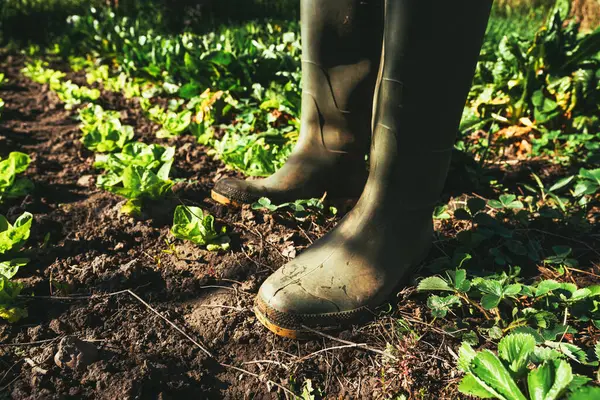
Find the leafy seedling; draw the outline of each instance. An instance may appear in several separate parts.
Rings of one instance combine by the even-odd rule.
[[[81,141],[85,147],[92,151],[101,153],[110,152],[123,148],[125,144],[133,139],[134,135],[133,127],[128,125],[122,125],[119,119],[110,119],[95,124],[85,132],[81,139]]]
[[[26,265],[29,260],[20,256],[19,252],[25,242],[29,237],[33,219],[33,215],[29,213],[24,213],[16,220],[14,224],[10,224],[4,216],[0,215],[0,318],[6,319],[9,322],[15,322],[21,318],[27,316],[26,310],[16,305],[17,297],[23,288],[23,284],[11,280],[16,274],[21,266]]]
[[[175,151],[174,147],[164,147],[156,144],[148,145],[138,142],[133,142],[125,145],[121,152],[107,155],[97,155],[94,167],[105,170],[106,174],[99,176],[97,180],[97,186],[103,189],[130,199],[121,210],[124,214],[133,215],[139,214],[144,199],[158,200],[170,192],[174,183],[169,177],[174,157]]]
[[[581,168],[578,177],[578,181],[575,186],[574,191],[574,196],[578,197],[585,195],[593,195],[600,190],[600,168],[591,170]]]
[[[224,225],[218,232],[215,228],[215,220],[213,216],[204,212],[201,208],[197,207],[180,205],[176,207],[173,220],[172,234],[179,239],[188,240],[197,245],[206,246],[207,250],[211,251],[226,250],[230,249],[230,239],[226,232],[226,228]]]
[[[11,152],[7,158],[3,160],[0,157],[0,203],[6,198],[15,198],[22,197],[29,193],[33,188],[33,184],[30,180],[21,177],[17,177],[17,175],[24,172],[28,167],[31,161],[30,157],[26,154],[19,152]]]
[[[498,209],[521,209],[525,207],[522,202],[516,199],[516,196],[512,194],[505,194],[500,196],[498,200],[492,200],[488,201],[488,205],[493,208]]]

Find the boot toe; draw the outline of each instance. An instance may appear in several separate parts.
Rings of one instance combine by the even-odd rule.
[[[254,192],[253,187],[248,181],[232,178],[224,178],[216,183],[211,192],[211,197],[216,201],[222,204],[249,204],[257,201],[261,196],[255,193]]]
[[[312,335],[309,329],[316,329],[321,331],[333,329],[355,322],[362,317],[366,309],[360,308],[356,309],[343,304],[338,304],[335,299],[315,290],[310,290],[304,287],[303,283],[310,288],[315,285],[305,282],[300,278],[292,278],[306,269],[290,263],[277,271],[264,282],[260,289],[255,302],[255,311],[261,323],[278,335],[291,338],[302,338]],[[292,274],[285,274],[291,270]]]

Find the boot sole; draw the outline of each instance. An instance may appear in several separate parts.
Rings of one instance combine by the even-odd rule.
[[[309,332],[302,330],[291,329],[278,326],[267,318],[260,309],[256,306],[254,306],[254,311],[257,318],[260,323],[272,332],[277,335],[283,337],[291,339],[306,339],[310,336]]]
[[[223,205],[229,205],[237,207],[241,207],[243,203],[240,203],[225,196],[213,190],[211,190],[211,198],[215,201]]]
[[[329,332],[338,330],[344,326],[349,326],[364,320],[370,314],[368,307],[363,307],[354,310],[327,314],[315,315],[307,314],[297,315],[273,311],[265,302],[258,297],[255,302],[254,309],[255,315],[260,323],[272,332],[279,336],[287,338],[300,340],[305,339],[311,339],[318,336],[317,332]],[[310,320],[316,317],[320,320],[318,325],[311,325]],[[273,316],[269,318],[269,308]],[[306,327],[299,321],[305,321]],[[304,328],[311,328],[309,330]]]

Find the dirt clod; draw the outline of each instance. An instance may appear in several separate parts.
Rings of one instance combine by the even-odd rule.
[[[66,336],[60,341],[57,352],[54,357],[54,360],[57,366],[64,369],[67,368],[74,370],[82,370],[84,369],[98,358],[98,350],[93,343],[81,340],[73,336]]]

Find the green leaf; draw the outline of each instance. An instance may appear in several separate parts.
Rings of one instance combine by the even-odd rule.
[[[509,366],[509,368],[517,377],[522,375],[526,372],[527,366],[530,360],[530,356],[533,352],[535,348],[536,342],[534,336],[527,334],[518,333],[508,335],[499,342],[498,349],[500,358],[507,362]]]
[[[0,204],[2,201],[3,197],[15,198],[23,196],[30,192],[33,186],[30,181],[24,178],[17,177],[17,175],[25,171],[29,165],[31,161],[30,157],[26,154],[18,152],[11,152],[5,160],[0,159]]]
[[[473,396],[480,398],[487,399],[495,398],[497,399],[506,400],[505,396],[502,396],[496,392],[491,388],[487,387],[479,380],[473,375],[470,373],[464,377],[459,384],[458,389],[461,393],[468,395]]]
[[[571,394],[568,398],[568,400],[585,400],[600,399],[600,388],[598,387],[589,386],[581,389]]]
[[[459,220],[471,220],[472,218],[471,214],[465,209],[461,208],[454,211],[454,217]]]
[[[553,384],[554,379],[552,367],[552,363],[545,362],[542,366],[532,370],[529,374],[527,380],[528,388],[531,400],[545,400],[547,394],[550,390]]]
[[[458,297],[454,295],[450,295],[442,297],[435,295],[431,295],[427,301],[427,305],[431,310],[432,316],[442,318],[446,316],[448,311],[455,306],[461,305],[461,301]]]
[[[428,277],[420,281],[417,287],[417,291],[453,291],[448,282],[439,277],[433,276],[432,277]]]
[[[19,307],[13,306],[8,306],[0,304],[0,318],[5,320],[10,323],[14,323],[28,316],[27,310]]]
[[[472,362],[472,373],[477,377],[506,398],[510,400],[527,400],[508,371],[504,366],[498,357],[488,350],[484,350],[479,352]]]
[[[444,206],[439,206],[435,207],[433,214],[433,219],[446,220],[451,219],[451,215],[448,213],[448,209],[447,205],[442,205]]]
[[[21,246],[29,237],[31,227],[33,219],[33,215],[27,212],[18,217],[13,226],[8,222],[5,217],[0,216],[0,254],[6,253],[12,250],[18,250]]]
[[[535,297],[539,297],[560,288],[561,286],[562,285],[558,282],[553,280],[543,280],[536,285],[535,292]]]
[[[570,365],[564,360],[545,361],[540,367],[531,371],[528,377],[528,387],[532,400],[556,400],[563,394],[573,379],[573,375]]]
[[[470,371],[472,359],[473,360],[477,354],[469,343],[463,341],[459,350],[457,365],[457,368],[461,371],[466,373]]]
[[[569,176],[571,177],[566,177],[561,179],[558,181],[547,190],[550,192],[554,192],[564,188],[568,186],[575,178],[575,176]]]
[[[467,206],[471,214],[474,215],[478,212],[483,210],[486,206],[486,201],[482,199],[475,197],[474,197],[467,200]]]
[[[462,269],[458,269],[455,271],[451,271],[453,280],[454,287],[457,291],[465,293],[471,289],[471,281],[466,278],[466,270]]]
[[[595,366],[599,363],[595,362],[589,362],[587,355],[579,346],[570,343],[562,342],[557,342],[547,341],[546,345],[559,351],[569,358],[581,364]]]
[[[489,310],[490,310],[497,307],[501,301],[501,297],[493,294],[486,294],[482,296],[481,300],[481,304],[484,309]]]

